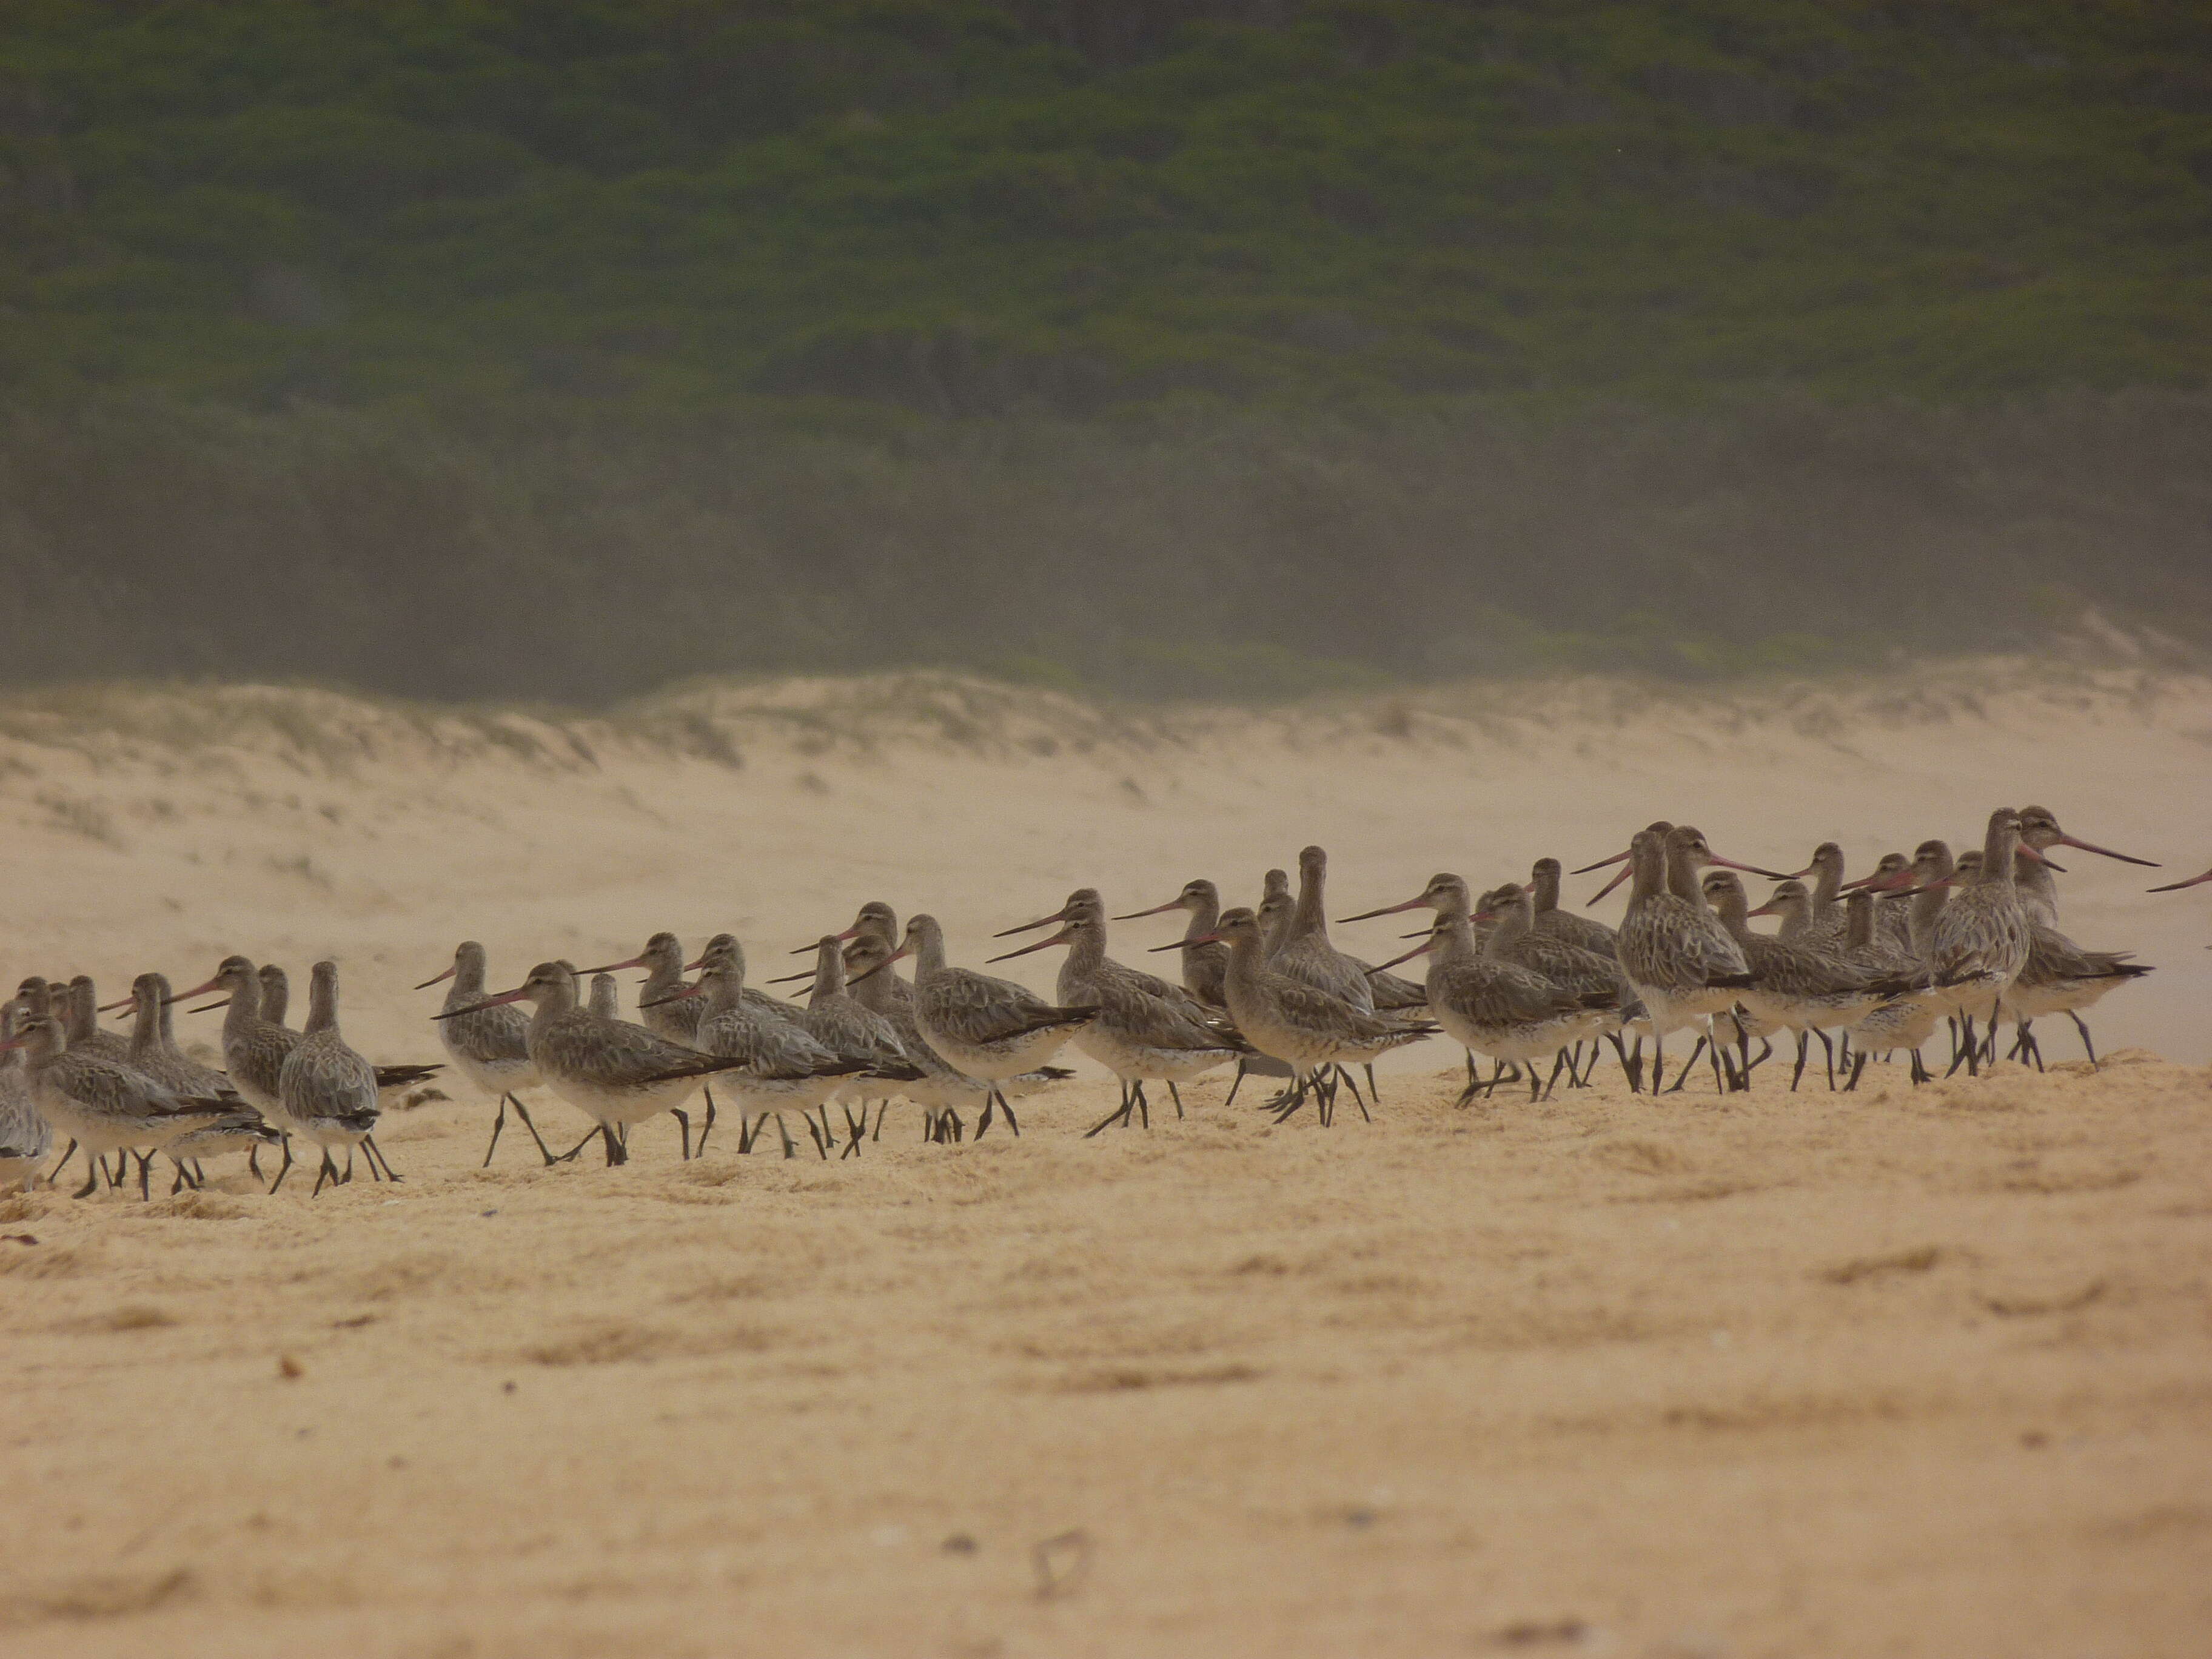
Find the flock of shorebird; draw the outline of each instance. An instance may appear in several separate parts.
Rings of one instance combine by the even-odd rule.
[[[1559,908],[1560,862],[1477,894],[1461,876],[1438,873],[1414,897],[1342,921],[1428,908],[1435,919],[1405,954],[1374,965],[1336,949],[1325,915],[1326,853],[1305,848],[1297,884],[1271,870],[1257,907],[1223,909],[1213,882],[1194,879],[1166,903],[1112,921],[1186,912],[1176,983],[1109,957],[1106,908],[1096,889],[1078,889],[1058,911],[1000,936],[1057,929],[993,961],[1065,945],[1054,999],[949,962],[939,921],[867,902],[849,927],[818,939],[803,1006],[748,986],[743,947],[723,933],[689,963],[675,934],[655,933],[638,957],[588,969],[548,960],[511,991],[488,994],[483,946],[463,942],[450,967],[416,989],[449,983],[437,1025],[450,1062],[499,1104],[484,1161],[489,1164],[511,1106],[549,1166],[600,1139],[609,1164],[626,1163],[630,1126],[666,1112],[678,1123],[684,1158],[702,1154],[722,1104],[737,1109],[738,1152],[751,1152],[772,1120],[787,1158],[797,1150],[784,1115],[797,1112],[821,1158],[841,1144],[828,1109],[843,1109],[842,1158],[878,1137],[893,1097],[915,1103],[928,1141],[980,1137],[999,1115],[1019,1134],[1012,1102],[1073,1073],[1048,1063],[1070,1042],[1121,1080],[1121,1104],[1087,1133],[1150,1119],[1146,1084],[1164,1084],[1181,1115],[1180,1084],[1222,1067],[1274,1077],[1285,1085],[1267,1104],[1279,1122],[1311,1103],[1324,1124],[1346,1088],[1365,1115],[1378,1056],[1441,1032],[1468,1050],[1464,1103],[1523,1079],[1533,1099],[1587,1082],[1609,1043],[1634,1091],[1679,1091],[1706,1054],[1717,1091],[1747,1090],[1779,1032],[1796,1036],[1795,1090],[1819,1039],[1830,1087],[1856,1088],[1870,1056],[1907,1055],[1914,1083],[1930,1077],[1921,1049],[1948,1024],[1953,1071],[1993,1063],[2002,1024],[2014,1026],[2014,1054],[2043,1064],[2033,1021],[2067,1013],[2096,1061],[2082,1011],[2149,969],[2118,953],[2085,950],[2060,932],[2051,850],[2061,846],[2149,866],[2067,835],[2044,807],[1994,811],[1981,848],[1958,856],[1936,839],[1846,882],[1841,848],[1824,842],[1804,871],[1768,872],[1718,857],[1698,829],[1656,822],[1611,860],[1632,890],[1619,930]],[[287,1026],[284,971],[233,955],[191,992],[143,973],[125,1000],[101,1006],[91,979],[26,978],[0,1018],[0,1185],[52,1182],[80,1148],[88,1168],[78,1197],[125,1182],[134,1157],[142,1198],[157,1152],[175,1166],[172,1193],[200,1183],[208,1158],[280,1150],[272,1193],[292,1167],[295,1138],[320,1152],[314,1188],[351,1179],[356,1151],[375,1179],[399,1180],[374,1141],[383,1098],[443,1068],[372,1064],[341,1036],[337,966],[316,963],[303,1026]],[[222,1071],[193,1060],[175,1042],[172,1005],[220,992]],[[519,1095],[537,1087],[577,1108],[594,1127],[564,1154],[549,1148]],[[635,1022],[621,1018],[615,973],[643,969]],[[1662,1045],[1676,1031],[1698,1040],[1670,1084]],[[1779,883],[1753,910],[1736,871]],[[99,1029],[100,1012],[133,1010],[129,1039]],[[696,1093],[706,1104],[696,1145],[686,1105]],[[1421,982],[1388,970],[1426,955]],[[52,1170],[43,1167],[58,1135],[70,1142]]]

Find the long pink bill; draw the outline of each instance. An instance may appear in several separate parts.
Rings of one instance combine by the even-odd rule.
[[[1602,889],[1584,902],[1584,908],[1595,906],[1629,879],[1632,872],[1632,867],[1624,862],[1623,866]],[[1577,872],[1577,875],[1586,872]]]
[[[1378,973],[1403,963],[1434,950],[1437,945],[1433,935],[1425,937],[1421,944],[1390,960],[1375,966],[1370,972]]]
[[[1141,919],[1184,908],[1180,896],[1165,903],[1133,913],[1115,916],[1111,920],[1122,921]]]
[[[842,943],[858,937],[861,929],[856,925],[830,937]],[[787,954],[798,955],[813,955],[818,949],[818,941],[794,948]],[[690,971],[703,964],[703,957],[701,963],[690,964],[686,971]]]
[[[2099,845],[2089,843],[2068,835],[2060,835],[2054,844],[2085,851],[2115,860],[2143,867],[2158,868],[2162,866],[2154,861],[2128,855]]]
[[[1064,922],[1069,918],[1064,907],[1062,910],[1027,923],[994,933],[992,937],[1000,939],[1015,936],[1059,922]],[[986,960],[999,960],[1004,958],[993,958]]]
[[[610,973],[647,966],[645,958],[641,956],[626,960],[597,967],[581,969],[577,971],[580,977],[603,973]]]
[[[1199,937],[1174,941],[1168,944],[1149,948],[1149,953],[1157,953],[1167,951],[1184,949],[1192,946],[1225,942],[1224,936],[1217,933],[1211,933]]]
[[[1417,909],[1427,904],[1428,901],[1425,893],[1404,902],[1381,908],[1357,915],[1336,919],[1339,926]]]
[[[1757,875],[1771,880],[1802,879],[1808,872],[1802,872],[1793,874],[1775,872],[1760,867],[1738,862],[1708,853],[1705,862],[1720,867]]]
[[[911,954],[907,947],[902,946],[883,962],[848,980],[848,988],[863,981],[875,975],[890,968],[891,964]]]
[[[704,986],[694,984],[683,987],[663,996],[639,1003],[641,1010],[661,1006],[703,995]],[[811,978],[811,974],[803,976]]]
[[[1631,855],[1627,851],[1605,858],[1567,872],[1576,876],[1593,872],[1619,863],[1626,863]]]
[[[1001,955],[986,959],[986,964],[1001,962],[1050,947],[1071,943],[1075,936],[1072,932],[1063,931]],[[1006,937],[1003,933],[994,937]],[[1012,930],[1018,932],[1025,929]]]
[[[2204,873],[2196,878],[2160,886],[2147,890],[2152,892],[2163,892],[2180,890],[2212,882],[2212,870],[2209,870]]]
[[[447,1011],[430,1017],[434,1020],[441,1021],[521,1001],[527,997],[529,988],[526,986],[457,1009]],[[590,971],[605,971],[601,969]]]
[[[412,988],[417,990],[427,988],[453,978],[457,972],[457,966],[449,966],[446,970]]]

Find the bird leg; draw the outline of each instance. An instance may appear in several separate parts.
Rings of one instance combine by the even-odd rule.
[[[1020,1138],[1020,1131],[1018,1121],[1008,1099],[994,1083],[992,1086],[992,1094],[995,1097],[1000,1112],[1004,1116],[1009,1128],[1015,1138]]]
[[[502,1133],[506,1119],[507,1106],[512,1097],[509,1093],[502,1092],[499,1103],[498,1111],[485,1157],[479,1167],[488,1168],[492,1160],[498,1139]]]
[[[250,1173],[258,1180],[265,1179],[259,1170],[258,1163],[258,1144],[249,1146],[248,1165]]]
[[[184,1164],[173,1158],[172,1161],[176,1172],[169,1196],[176,1196],[188,1182],[188,1174]]]
[[[679,1109],[671,1108],[671,1114],[679,1124],[680,1141],[679,1161],[690,1161],[692,1156],[690,1121],[687,1114]]]
[[[2046,1069],[2040,1051],[2039,1042],[2032,1033],[2031,1022],[2023,1019],[2016,1025],[2016,1041],[2014,1053],[2017,1054],[2024,1053],[2027,1057],[2032,1058],[2039,1073]]]
[[[809,1131],[810,1138],[816,1146],[818,1156],[825,1161],[828,1158],[823,1136],[823,1129],[815,1122],[811,1109],[802,1114],[803,1119]],[[826,1107],[823,1114],[826,1121]]]
[[[1349,1071],[1339,1066],[1337,1073],[1343,1086],[1348,1088],[1354,1097],[1355,1104],[1358,1107],[1364,1121],[1371,1123],[1373,1120],[1368,1110],[1368,1101],[1363,1098],[1354,1079]],[[1334,1108],[1334,1090],[1332,1095],[1332,1119]],[[1370,1087],[1372,1080],[1370,1073]]]
[[[1607,1039],[1614,1048],[1624,1073],[1630,1083],[1632,1093],[1640,1092],[1640,1080],[1641,1065],[1640,1054],[1641,1038],[1638,1038],[1638,1054],[1632,1064],[1629,1050],[1619,1031],[1607,1034]]]
[[[1369,1094],[1376,1103],[1379,1103],[1379,1088],[1376,1084],[1374,1069],[1372,1063],[1364,1063],[1363,1067],[1369,1086]]]
[[[1820,1028],[1814,1028],[1813,1035],[1818,1037],[1823,1045],[1826,1064],[1827,1084],[1832,1092],[1835,1087],[1835,1045],[1825,1030]]]
[[[1132,1080],[1130,1093],[1132,1100],[1139,1115],[1142,1127],[1149,1133],[1149,1102],[1144,1088],[1144,1079],[1139,1078]]]
[[[2069,1010],[2069,1016],[2075,1024],[2083,1040],[2087,1054],[2094,1071],[2100,1069],[2089,1030],[2076,1011]]]
[[[1726,1053],[1726,1046],[1721,1039],[1717,1029],[1709,1018],[1707,1024],[1708,1047],[1716,1082],[1717,1096],[1735,1091],[1739,1087],[1732,1057]]]
[[[605,1167],[615,1167],[627,1163],[627,1149],[613,1126],[603,1124],[599,1132],[603,1140],[606,1161]]]
[[[710,1086],[702,1084],[702,1091],[706,1103],[707,1109],[700,1132],[695,1156],[703,1157],[708,1139],[717,1120],[718,1109]]]
[[[505,1098],[513,1103],[517,1116],[529,1132],[541,1153],[546,1165],[550,1166],[555,1160],[537,1129],[524,1104],[510,1092]]]
[[[879,1141],[884,1122],[887,1116],[890,1098],[887,1097],[879,1102],[874,1128],[869,1138],[872,1141]]]
[[[841,1107],[846,1123],[848,1139],[840,1154],[841,1162],[846,1157],[857,1157],[868,1125],[868,1110],[866,1102],[863,1099],[857,1125],[849,1107]]]
[[[150,1165],[153,1153],[141,1154],[125,1148],[129,1156],[138,1164],[142,1201],[150,1201]]]
[[[1809,1040],[1806,1030],[1801,1028],[1796,1034],[1796,1060],[1790,1086],[1792,1093],[1797,1091],[1808,1059]]]
[[[289,1135],[284,1134],[280,1138],[283,1158],[278,1171],[267,1189],[271,1196],[278,1189],[294,1162]]]
[[[1480,1091],[1481,1079],[1474,1061],[1473,1053],[1470,1049],[1468,1053],[1468,1081],[1454,1103],[1455,1108],[1467,1108]]]
[[[574,1146],[567,1152],[559,1156],[555,1162],[567,1162],[574,1160],[584,1148],[599,1137],[600,1130],[597,1127],[590,1131]]]
[[[322,1150],[321,1160],[316,1182],[311,1192],[311,1198],[318,1196],[327,1181],[332,1185],[338,1184],[338,1171],[328,1149],[325,1146]]]
[[[796,1156],[796,1143],[788,1133],[787,1127],[781,1111],[773,1114],[777,1123],[784,1157],[787,1161]]]
[[[1128,1079],[1118,1079],[1120,1083],[1120,1103],[1115,1111],[1109,1114],[1085,1133],[1085,1139],[1093,1138],[1105,1128],[1118,1121],[1127,1125],[1132,1108],[1133,1100]]]
[[[1240,1059],[1237,1062],[1231,1088],[1224,1103],[1224,1108],[1232,1107],[1234,1100],[1246,1074],[1244,1061]]]
[[[1183,1120],[1184,1112],[1176,1082],[1170,1079],[1166,1080],[1166,1084],[1176,1108],[1178,1121]]]
[[[1681,1091],[1686,1081],[1686,1078],[1708,1045],[1706,1038],[1701,1034],[1687,1060],[1684,1063],[1673,1085],[1661,1091],[1670,1093]],[[1663,1066],[1655,1072],[1655,1084],[1664,1085]]]

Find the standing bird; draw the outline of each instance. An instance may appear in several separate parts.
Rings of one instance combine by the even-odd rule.
[[[27,1053],[27,1079],[34,1107],[53,1132],[65,1134],[84,1150],[90,1166],[85,1185],[72,1195],[82,1200],[97,1190],[102,1161],[109,1152],[163,1148],[189,1131],[221,1121],[234,1109],[227,1101],[185,1099],[121,1061],[97,1053],[70,1050],[63,1023],[49,1016],[27,1022],[6,1046]],[[141,1166],[142,1198],[148,1196],[145,1164]]]
[[[924,1140],[942,1143],[963,1138],[963,1109],[980,1110],[988,1103],[992,1085],[958,1072],[932,1048],[921,1034],[915,1017],[912,988],[889,967],[897,941],[872,930],[856,931],[847,949],[848,985],[854,997],[894,1024],[903,1048],[922,1074],[902,1091],[924,1110]],[[1012,1098],[1020,1098],[1075,1074],[1066,1067],[1043,1066],[1002,1080],[998,1086]]]
[[[1425,953],[1432,956],[1425,987],[1427,1000],[1443,1030],[1473,1054],[1487,1054],[1494,1062],[1493,1074],[1481,1092],[1492,1095],[1509,1062],[1526,1071],[1532,1103],[1549,1095],[1566,1062],[1567,1047],[1595,1035],[1609,1017],[1618,1018],[1621,993],[1614,985],[1586,993],[1569,990],[1526,967],[1490,955],[1478,944],[1468,908],[1463,903],[1438,914],[1427,939],[1396,960],[1404,961]],[[1539,1060],[1548,1054],[1553,1060],[1549,1079],[1540,1082]],[[1455,1103],[1466,1106],[1479,1091],[1473,1078]]]
[[[165,1149],[178,1173],[171,1190],[173,1195],[185,1185],[199,1186],[203,1175],[200,1161],[238,1152],[254,1158],[261,1146],[282,1139],[238,1094],[223,1074],[183,1054],[174,1043],[169,1003],[171,988],[166,977],[155,972],[139,975],[133,983],[134,1022],[126,1063],[181,1097],[224,1100],[235,1109],[228,1118],[184,1135]]]
[[[1174,901],[1114,920],[1132,920],[1182,908],[1189,917],[1181,950],[1182,979],[1185,989],[1208,1006],[1226,1010],[1224,981],[1228,956],[1227,947],[1220,943],[1192,944],[1213,933],[1220,914],[1220,898],[1215,884],[1205,878],[1193,878]],[[1291,1078],[1292,1069],[1279,1060],[1255,1052],[1241,1055],[1226,1104],[1231,1104],[1247,1074]]]
[[[1487,923],[1488,932],[1477,933],[1485,959],[1516,965],[1545,978],[1560,989],[1584,999],[1598,996],[1612,1009],[1610,1016],[1595,1023],[1592,1034],[1612,1042],[1626,1074],[1635,1074],[1620,1034],[1627,1020],[1640,1018],[1642,1011],[1632,989],[1611,952],[1598,953],[1571,943],[1561,933],[1543,933],[1536,929],[1533,896],[1528,886],[1508,882],[1486,896],[1469,924],[1479,931]],[[1571,1085],[1587,1080],[1577,1078],[1570,1060]]]
[[[989,1085],[984,1108],[976,1127],[978,1139],[988,1129],[994,1109],[1004,1112],[1010,1130],[1018,1137],[1019,1127],[1003,1088],[1005,1080],[1043,1065],[1100,1011],[1095,1006],[1066,1007],[1050,1006],[1020,984],[949,965],[941,927],[933,915],[921,915],[909,918],[902,942],[889,961],[911,956],[916,962],[915,988],[916,1024],[928,1046],[957,1070]]]
[[[511,1104],[549,1166],[555,1161],[516,1091],[541,1085],[542,1080],[528,1053],[528,1017],[510,1005],[461,1015],[458,1011],[482,1002],[486,996],[487,957],[483,944],[466,939],[456,947],[453,963],[446,970],[414,988],[418,990],[451,981],[440,1011],[448,1017],[436,1024],[441,1042],[452,1060],[477,1089],[498,1100],[498,1112],[482,1167],[489,1167]]]
[[[52,1148],[52,1127],[36,1109],[24,1051],[14,1045],[24,1012],[21,1001],[12,1000],[0,1008],[0,1188],[16,1187],[27,1191],[35,1185],[40,1166]]]
[[[1215,934],[1231,948],[1229,971],[1224,982],[1231,1018],[1247,1042],[1294,1067],[1294,1085],[1276,1121],[1285,1121],[1312,1092],[1317,1100],[1317,1115],[1324,1126],[1332,1121],[1335,1085],[1321,1080],[1345,1064],[1369,1064],[1386,1052],[1425,1038],[1441,1029],[1432,1022],[1416,1023],[1378,1015],[1273,969],[1268,963],[1256,913],[1240,907],[1224,913]]]
[[[1678,825],[1662,836],[1647,829],[1633,837],[1628,862],[1633,890],[1617,940],[1619,963],[1651,1018],[1655,1046],[1652,1082],[1655,1093],[1663,1083],[1663,1036],[1668,1030],[1731,1010],[1740,992],[1753,982],[1741,949],[1701,898],[1685,897],[1679,888],[1698,895],[1694,872],[1700,862],[1743,868],[1713,857],[1698,830]],[[1722,1090],[1720,1044],[1712,1045],[1717,1086]]]
[[[1795,1091],[1801,1083],[1812,1036],[1819,1036],[1826,1053],[1829,1085],[1835,1087],[1835,1050],[1828,1030],[1854,1027],[1885,1001],[1911,990],[1911,983],[1896,970],[1852,957],[1846,948],[1847,935],[1827,939],[1802,924],[1794,933],[1789,922],[1794,915],[1802,924],[1812,897],[1802,881],[1793,878],[1779,884],[1771,899],[1756,910],[1748,909],[1741,881],[1731,872],[1722,869],[1704,877],[1704,893],[1746,957],[1755,983],[1737,994],[1737,1002],[1756,1019],[1796,1032],[1797,1060],[1790,1087]],[[1784,927],[1773,937],[1757,933],[1748,926],[1751,916],[1783,917]],[[1871,906],[1869,896],[1855,896],[1861,906]]]
[[[759,1129],[773,1114],[782,1129],[781,1109],[793,1105],[801,1109],[820,1155],[825,1158],[832,1138],[825,1102],[848,1079],[866,1068],[865,1060],[839,1058],[782,1012],[765,1013],[746,997],[743,949],[732,939],[726,949],[710,950],[696,982],[672,993],[672,998],[698,1000],[705,1011],[698,1037],[703,1052],[732,1062],[720,1074],[726,1091],[734,1096],[741,1109],[739,1152],[750,1152]],[[781,1136],[786,1158],[793,1156],[794,1145],[786,1130]],[[816,1107],[823,1109],[823,1121],[817,1129],[811,1115]]]
[[[856,1155],[868,1125],[868,1079],[903,1084],[918,1081],[923,1073],[907,1052],[895,1024],[848,993],[843,951],[836,935],[820,939],[811,993],[798,1022],[800,1028],[839,1060],[861,1061],[865,1068],[832,1092],[846,1115],[848,1141],[841,1157]],[[892,1090],[884,1090],[876,1126],[878,1137],[883,1114],[887,1112]],[[857,1126],[844,1100],[857,1097],[861,1110]]]
[[[556,960],[533,966],[522,986],[434,1018],[444,1019],[526,1000],[535,1006],[528,1033],[529,1054],[545,1085],[596,1123],[609,1167],[627,1163],[629,1153],[619,1131],[666,1110],[678,1117],[683,1130],[683,1154],[690,1156],[689,1119],[679,1109],[704,1077],[741,1066],[742,1060],[710,1055],[677,1043],[639,1024],[598,1017],[579,1004],[575,970]],[[592,1138],[588,1135],[562,1158],[574,1157]]]
[[[1976,1011],[1986,1006],[1988,1059],[1995,1060],[1995,1033],[2005,995],[2026,965],[2031,942],[2028,920],[2014,884],[2014,855],[2021,847],[2019,815],[2011,808],[1998,808],[1989,818],[1980,867],[1968,879],[1955,872],[1950,878],[1954,895],[1935,916],[1927,955],[1936,984],[1948,991],[1948,1003],[1958,1011],[1963,1030],[1962,1057],[1972,1076],[1978,1072],[1983,1046],[1973,1030]]]
[[[299,1040],[288,1054],[280,1070],[278,1094],[293,1131],[316,1146],[321,1158],[312,1197],[319,1194],[324,1185],[352,1179],[353,1148],[359,1146],[374,1178],[399,1179],[374,1144],[373,1133],[380,1112],[377,1067],[344,1042],[339,1028],[337,969],[332,961],[316,962],[311,971],[308,1011]],[[335,1146],[348,1150],[347,1166],[342,1176],[331,1152]]]
[[[283,1137],[281,1164],[270,1191],[276,1191],[295,1160],[289,1139],[295,1130],[282,1101],[279,1086],[283,1061],[299,1041],[301,1034],[259,1018],[261,982],[252,961],[235,953],[224,958],[211,978],[195,988],[167,999],[173,1005],[222,989],[225,1011],[221,1038],[226,1073],[236,1092]]]
[[[1060,945],[1070,948],[1056,981],[1055,995],[1064,1006],[1097,1006],[1098,1017],[1076,1031],[1075,1047],[1115,1074],[1122,1090],[1118,1109],[1086,1133],[1087,1139],[1118,1121],[1126,1127],[1138,1111],[1149,1128],[1149,1105],[1143,1089],[1147,1079],[1166,1082],[1179,1119],[1184,1115],[1177,1085],[1236,1060],[1250,1048],[1218,1011],[1211,1010],[1182,988],[1115,961],[1108,956],[1104,911],[1096,890],[1079,890],[1054,919],[1063,921],[1061,932],[991,961],[1000,961]]]

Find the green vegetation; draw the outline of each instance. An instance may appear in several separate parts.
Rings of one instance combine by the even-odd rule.
[[[2212,7],[2163,0],[9,0],[0,20],[0,680],[279,675],[441,697],[613,698],[693,674],[955,663],[1061,687],[1264,700],[1445,675],[1600,666],[1702,677],[1882,660],[1892,651],[2026,646],[2096,607],[2197,645],[2212,632]]]
[[[262,405],[425,398],[470,411],[524,398],[696,410],[755,396],[886,401],[937,416],[1227,400],[1395,401],[1498,392],[1680,398],[1783,381],[1843,396],[1989,397],[2050,386],[2203,386],[2212,370],[2212,9],[2179,0],[1871,3],[1812,0],[1450,3],[1439,0],[10,0],[0,29],[0,383],[52,390],[127,382]]]

